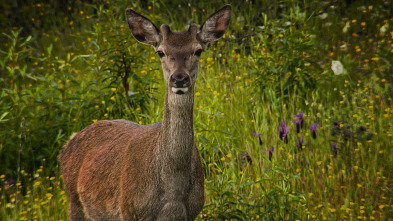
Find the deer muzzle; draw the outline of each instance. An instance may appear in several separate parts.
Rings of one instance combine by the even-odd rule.
[[[173,92],[177,94],[183,94],[187,92],[189,88],[190,84],[190,79],[189,75],[184,72],[182,72],[178,71],[171,75],[170,80],[170,85],[172,92]]]

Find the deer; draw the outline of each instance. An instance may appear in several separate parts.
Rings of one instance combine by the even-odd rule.
[[[204,188],[205,178],[200,155],[194,139],[193,111],[195,82],[198,75],[199,60],[202,52],[207,49],[208,44],[221,38],[225,33],[229,25],[231,14],[231,5],[226,5],[207,18],[200,28],[194,23],[190,24],[188,30],[178,32],[172,31],[168,24],[161,25],[159,29],[147,18],[131,9],[126,9],[126,20],[133,36],[138,42],[152,46],[160,58],[165,81],[166,89],[162,122],[149,125],[142,125],[126,120],[104,120],[95,122],[74,135],[65,145],[58,156],[65,188],[69,204],[69,212],[70,220],[176,220],[194,220],[202,210],[205,201]]]

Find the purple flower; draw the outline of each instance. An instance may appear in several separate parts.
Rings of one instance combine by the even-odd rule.
[[[5,182],[5,184],[9,187],[10,187],[16,184],[16,180],[12,179],[7,179]]]
[[[269,150],[263,149],[269,153],[269,160],[271,161],[274,149],[274,146],[273,146],[268,149]]]
[[[311,124],[310,127],[310,129],[312,136],[313,139],[316,139],[317,136],[316,131],[319,125],[320,124]]]
[[[297,133],[299,133],[302,127],[303,127],[303,123],[304,117],[303,119],[304,114],[305,113],[303,113],[299,110],[298,109],[299,114],[295,114],[294,117],[297,119],[292,121],[296,124]]]
[[[262,141],[260,135],[262,135],[256,132],[257,131],[252,131],[251,133],[258,138],[259,144],[260,145],[262,146]]]
[[[333,142],[331,142],[332,147],[333,145],[333,150],[332,148],[334,158],[338,157],[337,156],[337,145]]]
[[[302,147],[304,146],[304,142],[303,137],[299,138],[298,139],[298,140],[296,144],[296,145],[300,150],[304,149]]]
[[[279,132],[280,141],[281,140],[283,140],[284,138],[285,143],[289,144],[288,143],[288,136],[287,138],[288,131],[286,125],[285,120],[282,120],[280,126],[277,127],[277,128]],[[281,129],[280,127],[281,125]]]
[[[247,162],[251,165],[252,165],[252,161],[253,162],[251,158],[248,153],[249,152],[247,152],[243,154],[242,153],[241,158],[246,158]]]

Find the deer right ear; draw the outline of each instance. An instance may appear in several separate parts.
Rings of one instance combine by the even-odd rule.
[[[156,48],[158,46],[161,40],[159,29],[147,18],[137,13],[133,10],[128,8],[127,10],[126,8],[126,18],[130,29],[132,34],[135,38],[137,40],[142,43],[152,45]]]

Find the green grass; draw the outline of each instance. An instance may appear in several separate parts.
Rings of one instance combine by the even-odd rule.
[[[378,1],[370,3],[358,2],[348,4],[331,1],[288,1],[278,3],[267,1],[240,4],[232,1],[233,8],[231,24],[227,34],[202,55],[199,76],[196,85],[194,117],[196,142],[201,154],[206,178],[206,204],[198,219],[203,220],[340,220],[344,219],[389,220],[393,215],[393,153],[392,88],[393,23],[391,2]],[[67,220],[67,201],[56,157],[59,151],[71,135],[97,120],[124,118],[147,125],[162,120],[164,85],[159,59],[151,48],[138,43],[132,37],[124,20],[124,8],[131,7],[143,13],[157,25],[165,22],[177,29],[183,29],[189,19],[199,24],[211,13],[226,3],[205,2],[182,5],[184,11],[174,10],[182,1],[160,2],[150,1],[146,4],[117,1],[96,2],[89,4],[76,1],[61,7],[55,0],[47,3],[25,3],[17,10],[1,2],[0,19],[10,21],[1,25],[2,32],[0,50],[0,175],[0,217],[4,220]],[[288,143],[280,139],[277,128],[284,119],[288,128]],[[345,74],[335,75],[331,68],[332,60],[339,60],[346,70]],[[303,128],[297,133],[294,116],[299,110],[305,114]],[[313,139],[310,124],[320,124]],[[125,96],[125,81],[129,84],[130,96]],[[267,149],[274,147],[270,161]],[[332,142],[337,145],[337,155],[333,150]],[[262,146],[253,132],[260,135]],[[247,152],[252,164],[243,156]],[[305,141],[299,145],[299,138]]]

